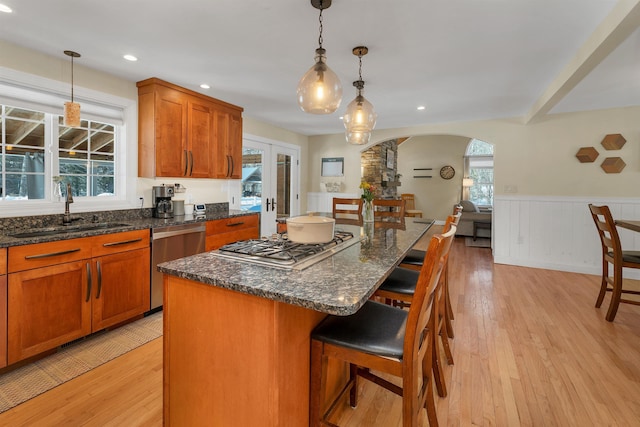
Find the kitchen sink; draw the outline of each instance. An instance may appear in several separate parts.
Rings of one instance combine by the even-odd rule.
[[[89,224],[57,227],[34,229],[30,230],[32,231],[10,234],[11,237],[20,238],[39,237],[80,232],[116,228],[129,226],[128,224],[118,223],[93,223]]]

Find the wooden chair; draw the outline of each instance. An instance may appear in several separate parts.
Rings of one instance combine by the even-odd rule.
[[[353,219],[357,220],[361,218],[362,214],[363,204],[363,200],[360,198],[333,198],[333,205],[332,212],[334,218]]]
[[[405,216],[412,217],[418,217],[422,218],[422,210],[415,209],[415,198],[414,194],[408,193],[401,193],[401,199],[405,201]]]
[[[430,426],[438,426],[433,391],[432,366],[435,324],[437,317],[437,305],[434,299],[435,291],[443,269],[443,255],[451,243],[454,231],[440,235],[434,235],[431,239],[425,260],[416,286],[413,303],[408,311],[369,300],[352,316],[329,316],[314,329],[311,336],[310,421],[309,426],[329,424],[326,420],[346,392],[350,390],[350,403],[353,408],[357,405],[357,377],[360,376],[388,389],[402,397],[402,426],[407,427],[417,427],[421,409],[425,407]],[[323,402],[327,380],[326,373],[328,358],[336,358],[350,363],[350,378],[347,385],[326,411]],[[372,371],[393,375],[402,378],[402,387],[376,375]]]
[[[451,322],[452,309],[450,303],[448,287],[448,259],[449,251],[447,250],[443,257],[444,261],[444,270],[436,290],[436,302],[439,308],[436,323],[436,339],[433,362],[434,381],[440,396],[445,397],[447,393],[446,384],[444,378],[442,361],[437,337],[440,337],[439,341],[444,351],[448,365],[454,364],[453,356],[449,344],[449,338],[453,338],[453,330]],[[410,264],[410,268],[405,268],[402,264],[391,273],[378,289],[374,295],[385,299],[401,306],[410,305],[413,301],[419,270],[422,266],[426,252],[418,251],[424,254],[420,262],[419,269],[417,264]],[[443,229],[446,233],[456,229],[456,216],[450,214]]]
[[[454,338],[454,334],[453,327],[451,322],[454,318],[454,314],[452,308],[449,295],[448,276],[448,263],[445,267],[444,277],[445,275],[445,296],[446,306],[445,317],[447,336],[450,338]],[[425,255],[425,251],[415,249],[411,249],[402,261],[401,260],[400,266],[406,268],[419,271],[422,265]],[[462,207],[457,205],[454,209],[454,215],[450,215],[447,219],[444,230],[448,229],[446,224],[451,223],[457,227],[461,217]],[[449,358],[449,364],[453,364],[453,360]]]
[[[606,315],[606,320],[612,322],[616,315],[620,303],[627,303],[636,305],[640,305],[640,301],[631,300],[622,298],[623,294],[629,294],[640,295],[640,291],[624,289],[623,272],[623,268],[640,268],[640,251],[623,251],[617,230],[612,216],[608,206],[595,206],[589,203],[589,208],[600,238],[602,250],[602,278],[600,291],[595,305],[598,309],[601,305],[607,292],[612,292],[611,300],[608,311]],[[611,264],[613,276],[610,275],[609,265]]]
[[[377,220],[388,220],[403,221],[405,214],[405,201],[401,199],[373,199],[374,218]]]

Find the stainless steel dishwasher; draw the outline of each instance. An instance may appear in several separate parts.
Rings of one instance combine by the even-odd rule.
[[[151,288],[151,302],[150,309],[152,310],[163,305],[163,274],[157,271],[157,265],[161,263],[201,253],[205,251],[205,244],[206,232],[205,223],[192,223],[186,224],[158,227],[152,228],[151,239],[152,265]]]

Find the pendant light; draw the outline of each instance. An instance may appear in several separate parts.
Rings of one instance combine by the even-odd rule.
[[[73,73],[74,69],[73,64],[73,59],[81,56],[79,53],[65,49],[64,54],[71,57],[71,101],[64,104],[64,125],[70,127],[80,127],[80,104],[74,102],[73,81]]]
[[[297,93],[298,104],[304,112],[314,114],[329,114],[335,112],[340,105],[342,97],[342,85],[337,75],[326,65],[326,51],[322,46],[322,32],[323,28],[322,11],[331,6],[331,0],[311,0],[312,6],[320,10],[319,19],[319,46],[316,50],[315,60],[316,62],[303,76],[298,84]]]
[[[359,46],[352,49],[353,54],[359,57],[359,80],[352,83],[357,90],[357,96],[347,107],[346,112],[343,117],[343,121],[346,129],[346,138],[349,143],[356,145],[363,145],[368,143],[370,138],[371,132],[375,126],[377,117],[372,105],[362,94],[364,87],[364,82],[362,79],[362,57],[368,53],[368,48],[363,46]]]

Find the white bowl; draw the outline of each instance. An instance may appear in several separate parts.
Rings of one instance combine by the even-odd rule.
[[[288,240],[298,243],[325,243],[331,241],[334,237],[334,233],[335,219],[321,216],[315,216],[311,215],[287,218],[287,230]]]

